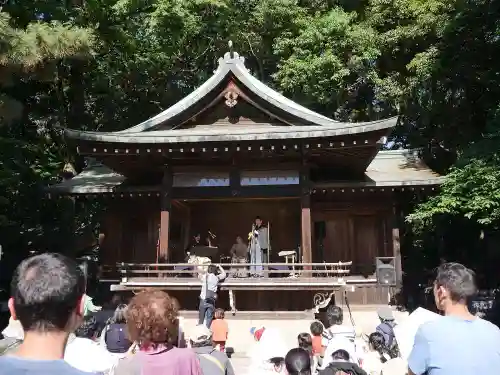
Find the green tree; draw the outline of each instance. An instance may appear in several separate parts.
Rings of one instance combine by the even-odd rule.
[[[64,118],[67,110],[64,100],[65,94],[60,73],[74,61],[91,57],[95,40],[91,30],[55,21],[48,22],[41,20],[29,22],[22,22],[5,11],[0,11],[0,43],[0,148],[2,152],[0,156],[0,232],[1,244],[8,249],[17,249],[15,255],[19,256],[31,246],[35,247],[45,235],[57,230],[57,218],[63,207],[67,206],[67,202],[49,202],[44,197],[43,187],[48,183],[58,181],[63,164],[71,159],[55,128],[59,125],[65,125]]]

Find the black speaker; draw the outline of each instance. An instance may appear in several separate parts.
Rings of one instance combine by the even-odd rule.
[[[395,257],[376,257],[376,273],[377,283],[382,286],[397,286],[397,278],[395,262]]]

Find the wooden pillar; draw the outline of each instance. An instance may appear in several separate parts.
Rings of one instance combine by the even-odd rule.
[[[402,269],[401,248],[400,229],[400,216],[401,218],[400,211],[396,205],[393,209],[392,241],[393,247],[393,255],[395,259],[396,277],[397,285],[400,286],[402,285],[402,278],[403,274]]]
[[[301,245],[303,261],[305,263],[312,263],[312,251],[311,230],[311,226],[310,195],[304,195],[301,199]],[[305,269],[311,270],[313,268],[310,266],[306,266]]]
[[[305,263],[312,263],[312,251],[311,228],[311,203],[310,190],[309,169],[305,165],[300,174],[301,194],[301,246],[302,258],[298,261]],[[311,270],[312,266],[307,266],[303,269]]]
[[[173,179],[172,173],[169,167],[166,167],[163,178],[162,182],[161,191],[161,202],[160,223],[159,244],[158,261],[168,261],[169,255],[169,236],[170,216],[172,204],[171,200]]]

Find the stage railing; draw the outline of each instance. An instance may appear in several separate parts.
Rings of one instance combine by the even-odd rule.
[[[241,263],[215,263],[222,266],[228,275],[228,277],[250,277],[254,275],[265,277],[315,277],[334,278],[341,279],[349,276],[351,272],[352,261],[347,262],[323,263],[261,263],[257,264]],[[100,279],[121,279],[124,283],[127,279],[134,278],[190,278],[195,277],[205,272],[210,264],[184,263],[118,263],[114,266],[103,266]],[[262,270],[256,268],[262,267]]]

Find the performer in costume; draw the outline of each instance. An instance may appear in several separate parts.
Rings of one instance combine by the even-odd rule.
[[[264,224],[263,223],[260,217],[256,217],[255,222],[255,229],[258,233],[258,240],[262,253],[262,262],[265,263],[269,263],[269,234],[268,227]]]
[[[263,266],[261,265],[263,262],[263,255],[261,246],[260,233],[257,228],[257,224],[262,224],[261,220],[258,216],[252,226],[252,230],[249,234],[249,248],[251,265],[250,266],[250,273],[252,276],[263,277]]]
[[[232,259],[232,264],[246,264],[247,262],[248,250],[248,246],[239,235],[236,239],[236,243],[231,248],[230,252]],[[247,277],[247,272],[246,268],[240,268],[232,267],[231,272],[234,277]]]
[[[200,246],[201,244],[201,236],[198,232],[192,239],[185,251],[185,256],[186,254],[185,261],[187,261],[188,260],[191,254],[191,249],[197,246]]]

